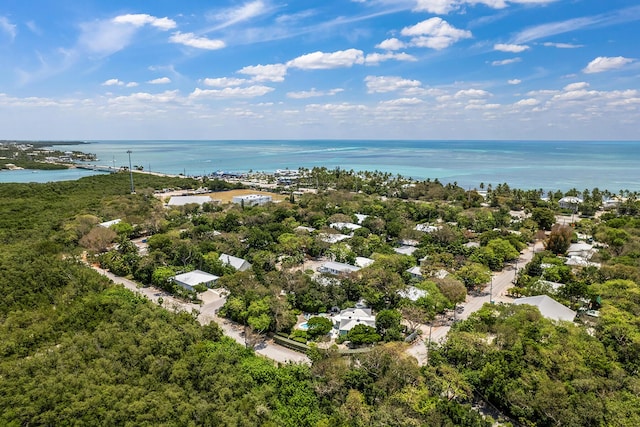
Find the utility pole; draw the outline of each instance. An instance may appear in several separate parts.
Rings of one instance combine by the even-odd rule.
[[[494,303],[493,298],[493,275],[491,275],[490,286],[490,303],[492,304]]]
[[[130,180],[131,190],[131,194],[135,194],[134,184],[133,177],[131,159],[131,155],[132,151],[131,150],[127,150],[127,151],[129,158],[129,164]]]

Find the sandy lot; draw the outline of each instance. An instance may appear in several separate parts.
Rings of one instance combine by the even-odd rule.
[[[165,203],[167,203],[171,197],[176,196],[188,195],[205,196],[209,196],[214,201],[220,201],[222,204],[231,203],[234,196],[255,194],[268,195],[272,196],[273,201],[278,202],[286,199],[290,196],[281,194],[251,189],[240,189],[235,190],[207,193],[198,193],[196,194],[187,190],[178,190],[162,193],[157,193],[154,195]]]
[[[255,194],[266,195],[270,195],[274,201],[280,201],[284,200],[289,196],[275,193],[256,190],[248,189],[237,189],[239,190],[234,190],[219,192],[208,193],[204,194],[209,196],[215,200],[221,200],[222,203],[231,203],[233,197],[237,196]]]

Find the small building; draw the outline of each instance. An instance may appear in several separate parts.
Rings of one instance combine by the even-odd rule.
[[[432,233],[438,230],[440,228],[435,226],[427,224],[418,224],[414,227],[414,231],[415,230],[427,233]]]
[[[371,265],[375,262],[373,259],[365,257],[356,257],[355,264],[357,266],[361,268],[363,268],[367,267]]]
[[[421,298],[428,296],[428,292],[413,286],[408,286],[404,289],[398,291],[398,295],[402,298],[408,299],[414,302]]]
[[[213,199],[208,196],[174,196],[169,199],[167,206],[184,206],[189,204],[193,204],[202,205],[206,203],[212,203]]]
[[[397,248],[394,248],[394,252],[398,254],[405,255],[412,255],[417,249],[416,247],[412,246],[401,246]]]
[[[420,266],[415,266],[406,270],[411,276],[413,279],[417,279],[419,280],[423,279],[423,277]]]
[[[558,202],[559,206],[562,208],[568,209],[577,210],[578,206],[584,202],[581,198],[573,196],[562,197]]]
[[[119,219],[116,219],[112,220],[100,223],[97,225],[105,228],[109,228],[114,225],[118,224],[123,220]]]
[[[333,317],[334,326],[338,331],[340,335],[345,335],[358,324],[363,324],[375,328],[375,321],[376,319],[370,308],[350,308],[341,311],[340,314]]]
[[[563,305],[546,295],[539,295],[530,297],[520,298],[513,301],[513,304],[518,305],[528,304],[537,307],[543,317],[557,321],[573,321],[576,315],[576,312]]]
[[[321,233],[318,235],[320,240],[326,243],[332,244],[351,238],[351,236],[339,233]]]
[[[355,215],[357,219],[357,224],[359,224],[361,225],[365,219],[369,217],[369,215],[361,214],[357,214],[359,213],[355,214]]]
[[[256,194],[251,194],[247,195],[234,196],[231,201],[235,204],[241,204],[245,206],[250,206],[263,205],[267,203],[272,202],[272,196],[268,195]]]
[[[345,229],[350,231],[354,231],[360,228],[362,228],[362,226],[354,223],[344,222],[335,222],[337,223],[332,223],[331,222],[330,227],[340,231]]]
[[[360,267],[344,263],[332,261],[330,261],[323,264],[318,268],[318,272],[323,273],[335,275],[339,275],[348,274],[359,271]]]
[[[243,272],[251,268],[251,264],[247,261],[241,258],[226,254],[221,254],[219,257],[219,261],[226,265],[232,266],[235,270]]]
[[[214,286],[216,282],[219,277],[200,270],[195,270],[190,272],[184,273],[174,276],[171,280],[175,283],[181,286],[189,291],[194,291],[196,286],[203,285],[209,288]]]

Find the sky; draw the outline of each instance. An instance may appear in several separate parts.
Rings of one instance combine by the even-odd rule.
[[[72,140],[137,139],[256,139],[571,140],[640,140],[640,4],[635,0],[308,0],[183,1],[167,0],[3,0],[0,4],[0,139]]]

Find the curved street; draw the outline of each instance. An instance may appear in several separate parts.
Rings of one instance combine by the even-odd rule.
[[[463,308],[462,312],[454,314],[455,319],[465,320],[472,314],[480,309],[486,303],[493,301],[494,303],[511,302],[512,298],[506,295],[509,288],[513,286],[513,282],[516,274],[516,268],[520,269],[526,265],[532,259],[534,254],[543,244],[537,241],[522,252],[516,263],[507,265],[502,271],[492,274],[491,282],[486,285],[483,290],[475,295],[468,294],[465,303],[458,306]],[[422,336],[412,346],[407,349],[407,352],[415,357],[420,365],[426,364],[428,356],[427,349],[427,345],[429,339],[433,342],[444,342],[451,327],[448,325],[428,327],[430,325],[421,325]]]

